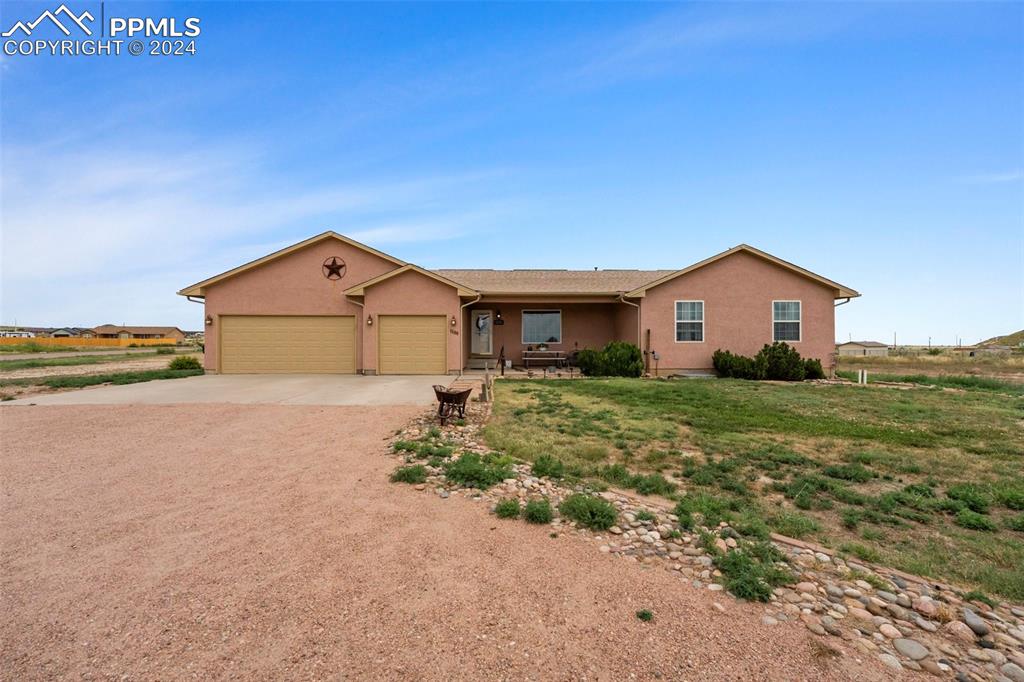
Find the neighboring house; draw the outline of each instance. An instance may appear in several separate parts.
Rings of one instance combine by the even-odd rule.
[[[837,345],[839,356],[870,356],[887,357],[889,354],[889,348],[887,344],[873,341],[850,341]]]
[[[73,337],[90,338],[94,335],[91,329],[73,327],[68,328],[63,328],[55,329],[48,335],[55,338],[69,338]]]
[[[98,338],[145,339],[167,338],[179,343],[185,341],[185,335],[183,331],[176,327],[125,326],[107,324],[96,327],[90,331]]]
[[[35,332],[19,328],[0,328],[0,338],[33,338],[36,336]]]
[[[719,348],[751,356],[772,340],[790,342],[803,356],[821,359],[826,368],[834,365],[834,301],[859,296],[856,291],[744,244],[676,271],[426,270],[329,231],[188,287],[177,293],[205,305],[205,365],[208,370],[226,373],[292,373],[439,374],[457,372],[477,361],[494,363],[503,347],[505,357],[520,365],[523,350],[541,344],[565,352],[584,347],[597,348],[615,339],[634,343],[657,360],[660,372],[712,368],[712,353]]]

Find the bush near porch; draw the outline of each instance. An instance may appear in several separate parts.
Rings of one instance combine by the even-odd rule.
[[[756,540],[774,531],[793,537],[805,537],[864,560],[877,561],[913,573],[969,584],[990,593],[1018,600],[1024,598],[1024,530],[1020,520],[1024,497],[1024,435],[1019,426],[1024,414],[1022,398],[980,390],[948,391],[924,389],[903,390],[799,383],[790,385],[731,380],[661,382],[626,379],[497,381],[493,417],[484,434],[490,447],[531,462],[544,455],[542,468],[584,481],[596,490],[612,484],[676,499],[681,520],[689,513],[729,521],[735,529]]]

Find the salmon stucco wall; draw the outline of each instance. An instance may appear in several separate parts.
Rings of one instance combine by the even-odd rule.
[[[764,344],[772,343],[772,302],[776,300],[798,300],[802,302],[802,339],[798,342],[789,342],[802,356],[820,359],[827,372],[831,364],[834,351],[834,290],[828,287],[750,254],[739,252],[650,289],[641,301],[641,334],[650,329],[651,349],[660,355],[659,371],[686,369],[708,369],[712,367],[712,353],[721,349],[748,356],[756,354]],[[675,304],[676,300],[704,300],[704,342],[676,342],[675,337]]]
[[[358,325],[362,337],[363,357],[363,370],[368,373],[377,372],[378,338],[376,326],[379,315],[445,315],[448,329],[447,361],[449,372],[461,370],[460,344],[463,326],[460,321],[460,300],[456,288],[414,271],[407,271],[368,288],[364,299],[365,307],[362,323]],[[372,316],[376,325],[370,326],[365,323],[366,316]],[[458,321],[454,327],[449,323],[453,316]]]
[[[327,239],[210,286],[206,291],[205,311],[214,321],[214,325],[206,327],[204,366],[210,371],[218,371],[219,315],[243,314],[250,315],[353,315],[359,318],[362,312],[360,307],[346,299],[343,290],[399,267],[394,263],[336,239]],[[334,255],[346,261],[346,272],[340,280],[328,280],[322,272],[322,263]],[[359,367],[359,351],[357,347],[357,367]]]

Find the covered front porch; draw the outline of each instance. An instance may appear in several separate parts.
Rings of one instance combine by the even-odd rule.
[[[639,345],[638,308],[632,303],[613,297],[504,298],[484,297],[465,308],[463,315],[465,369],[495,368],[502,357],[514,367],[539,367],[561,364],[572,358],[575,352],[587,348],[598,349],[615,339]]]

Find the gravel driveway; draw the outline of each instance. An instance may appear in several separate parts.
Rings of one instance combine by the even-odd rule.
[[[550,538],[548,528],[497,520],[477,503],[457,496],[447,500],[386,481],[394,460],[381,455],[385,438],[422,408],[259,405],[175,405],[163,406],[1,407],[2,467],[0,679],[22,679],[89,676],[135,679],[219,678],[446,679],[689,679],[893,679],[877,662],[827,656],[814,649],[816,639],[796,623],[762,627],[759,608],[694,589],[672,575],[611,557],[573,536]],[[653,623],[641,623],[633,614],[643,607],[656,613]]]

